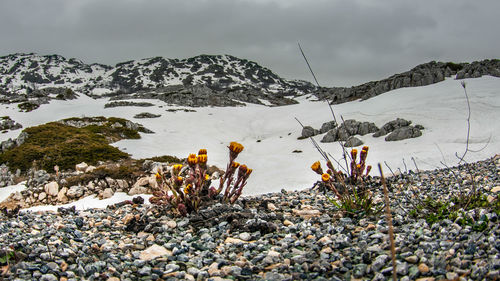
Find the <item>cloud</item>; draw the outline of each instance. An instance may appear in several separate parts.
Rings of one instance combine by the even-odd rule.
[[[3,43],[0,47],[0,54],[31,51],[43,54],[57,53],[67,57],[76,57],[88,62],[114,64],[126,60],[157,56],[184,58],[201,54],[229,54],[255,61],[286,78],[313,80],[298,50],[296,42],[300,42],[321,84],[326,85],[349,86],[386,77],[395,73],[408,70],[418,64],[434,60],[468,61],[486,58],[497,58],[500,39],[496,34],[496,13],[500,8],[500,1],[488,0],[471,2],[466,0],[420,1],[395,0],[379,1],[358,0],[354,1],[298,0],[171,0],[167,1],[153,0],[146,1],[132,0],[87,0],[75,1],[53,0],[20,0],[0,2],[0,34]]]

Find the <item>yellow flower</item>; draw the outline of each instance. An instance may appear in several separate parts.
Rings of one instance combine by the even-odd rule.
[[[314,162],[311,166],[311,169],[315,172],[319,174],[323,174],[321,165],[319,161]]]
[[[247,177],[252,173],[253,169],[247,169],[246,174]]]
[[[156,180],[161,180],[162,176],[161,178],[161,175],[157,172],[155,175]]]
[[[193,185],[189,184],[184,188],[184,193],[186,194],[190,193],[190,192],[192,188],[192,186]]]
[[[207,155],[207,149],[200,149],[198,153],[198,155]]]
[[[368,152],[369,148],[368,146],[363,146],[362,150],[366,150],[364,151]]]
[[[205,181],[208,181],[210,178],[211,177],[207,174],[205,174]]]
[[[172,170],[175,175],[177,175],[179,173],[183,166],[182,164],[176,164],[172,166]]]
[[[322,181],[324,182],[328,182],[330,179],[330,175],[326,173],[325,172],[322,176]]]
[[[198,163],[202,164],[206,164],[207,162],[207,155],[205,154],[199,154],[197,157],[197,159]]]
[[[237,167],[241,165],[237,162],[233,161],[231,166],[236,169],[237,168],[239,168]]]
[[[189,165],[196,165],[198,161],[196,154],[191,154],[189,155],[187,160]]]
[[[230,151],[237,154],[241,152],[244,148],[244,146],[239,143],[235,142],[231,142],[229,147]]]

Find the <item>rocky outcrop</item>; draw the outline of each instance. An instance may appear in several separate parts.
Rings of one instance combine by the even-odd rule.
[[[387,134],[390,133],[399,128],[408,126],[413,122],[400,118],[396,119],[388,122],[382,126],[383,127],[372,136],[377,137],[379,137]]]
[[[103,107],[108,108],[110,108],[128,106],[145,107],[149,107],[154,106],[154,104],[147,102],[140,102],[122,101],[115,101],[113,102],[108,103]]]
[[[420,65],[406,72],[394,75],[388,78],[378,81],[369,82],[361,85],[348,88],[344,87],[322,88],[317,91],[316,96],[320,99],[326,99],[335,104],[341,103],[358,99],[367,99],[389,91],[405,87],[415,87],[429,85],[443,81],[447,77],[451,77],[456,74],[456,79],[471,78],[476,78],[485,75],[500,77],[500,60],[495,59],[493,60],[485,60],[477,62],[469,63],[436,62],[434,61]]]
[[[0,131],[4,131],[15,130],[22,128],[22,125],[18,123],[13,120],[8,116],[2,116],[4,117],[0,117]]]
[[[321,141],[325,143],[329,142],[342,141],[347,141],[351,136],[358,135],[364,135],[375,132],[379,130],[377,126],[373,123],[369,122],[360,122],[353,119],[349,119],[344,121],[341,125],[328,131]]]
[[[28,137],[28,134],[25,132],[21,132],[17,138],[13,139],[10,138],[5,141],[0,142],[0,153],[9,149],[11,149],[24,143]]]
[[[147,112],[144,112],[137,114],[133,117],[137,119],[154,118],[158,118],[162,116],[159,114],[155,114]]]

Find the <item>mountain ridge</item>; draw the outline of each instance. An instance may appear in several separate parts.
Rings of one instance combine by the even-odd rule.
[[[283,79],[269,69],[254,62],[229,55],[208,55],[204,54],[184,59],[176,59],[156,57],[125,61],[112,66],[97,63],[87,64],[78,59],[72,58],[68,59],[59,55],[40,55],[33,53],[16,53],[0,57],[0,102],[6,103],[19,102],[26,102],[38,104],[46,103],[55,98],[62,99],[75,98],[71,93],[64,94],[66,89],[95,98],[108,97],[116,100],[125,99],[158,99],[167,103],[194,107],[207,106],[237,106],[252,103],[277,106],[298,103],[294,98],[307,94],[312,94],[321,100],[325,99],[333,103],[339,103],[359,99],[366,99],[398,88],[421,86],[436,83],[454,75],[456,79],[480,77],[486,75],[500,77],[500,61],[496,59],[467,63],[437,62],[433,61],[419,65],[406,72],[400,73],[378,81],[372,81],[352,87],[317,87],[307,81]]]

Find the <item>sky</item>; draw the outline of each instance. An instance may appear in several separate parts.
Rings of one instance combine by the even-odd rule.
[[[500,37],[497,30],[500,0],[418,0],[241,0],[1,0],[0,5],[0,56],[20,52],[34,52],[42,55],[53,54],[77,58],[87,63],[101,63],[110,65],[129,60],[160,56],[168,58],[186,58],[202,54],[228,54],[254,61],[270,69],[284,78],[314,81],[296,44],[300,42],[321,86],[353,86],[370,81],[383,79],[391,75],[409,70],[419,64],[434,60],[439,61],[467,62],[500,57]]]

